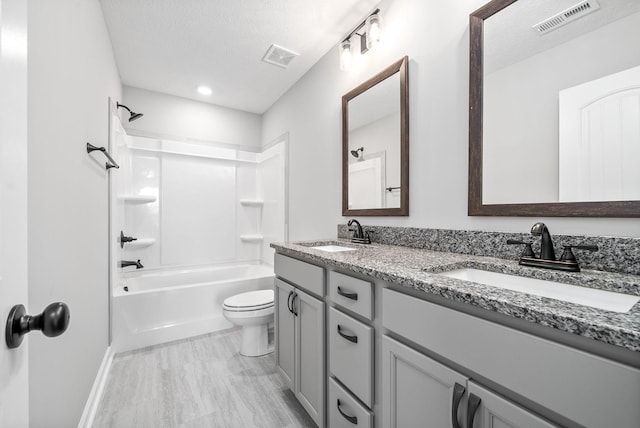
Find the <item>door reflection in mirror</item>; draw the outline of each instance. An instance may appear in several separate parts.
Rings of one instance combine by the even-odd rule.
[[[640,200],[640,66],[559,91],[559,202],[627,200]]]

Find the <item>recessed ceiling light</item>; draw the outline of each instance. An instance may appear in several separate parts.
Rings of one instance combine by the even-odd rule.
[[[203,95],[208,96],[212,94],[212,89],[206,86],[198,86],[197,89],[198,93],[202,94]]]

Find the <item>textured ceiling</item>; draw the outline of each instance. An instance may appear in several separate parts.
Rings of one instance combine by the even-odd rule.
[[[380,0],[100,0],[123,84],[256,113],[263,113],[306,72],[374,9]],[[261,59],[273,43],[301,54],[285,69],[265,63]],[[197,85],[208,85],[214,93],[208,97],[197,94]]]

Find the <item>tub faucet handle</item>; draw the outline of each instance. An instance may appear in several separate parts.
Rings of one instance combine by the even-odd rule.
[[[125,234],[121,230],[120,235],[120,244],[121,248],[123,248],[125,243],[126,243],[138,240],[137,239],[137,238],[123,235]]]

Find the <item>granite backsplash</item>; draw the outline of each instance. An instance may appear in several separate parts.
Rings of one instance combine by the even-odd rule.
[[[533,242],[534,253],[539,254],[540,248],[540,239],[528,233],[515,233],[436,229],[427,229],[406,227],[374,226],[363,225],[363,229],[371,234],[371,240],[378,243],[479,256],[489,256],[512,260],[518,260],[522,250],[522,245],[510,245],[505,242],[510,239]],[[555,251],[558,258],[562,253],[564,245],[576,245],[585,244],[598,246],[599,250],[595,252],[576,250],[574,252],[582,268],[612,272],[640,275],[640,238],[603,237],[595,236],[561,235],[552,235]],[[353,234],[345,224],[338,224],[338,238],[350,239]]]

